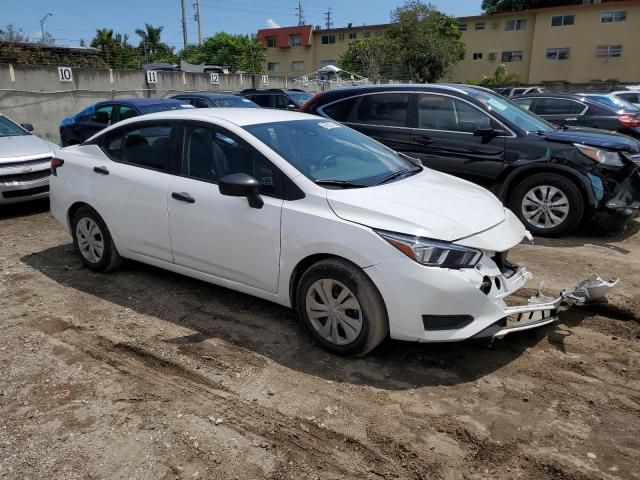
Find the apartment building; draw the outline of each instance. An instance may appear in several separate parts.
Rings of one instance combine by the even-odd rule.
[[[499,64],[504,63],[510,72],[518,74],[524,83],[549,83],[554,82],[586,83],[605,81],[640,82],[640,64],[634,51],[640,47],[640,0],[621,0],[623,1],[585,2],[584,4],[491,15],[460,17],[459,26],[466,49],[465,59],[455,66],[447,80],[457,82],[481,79],[483,75],[490,76]],[[321,29],[304,26],[259,30],[258,37],[267,54],[266,71],[271,74],[300,75],[313,71],[327,64],[336,63],[339,56],[347,50],[350,41],[382,35],[388,25],[350,26],[343,28]]]

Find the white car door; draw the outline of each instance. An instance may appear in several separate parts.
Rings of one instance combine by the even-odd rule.
[[[174,262],[178,265],[275,294],[278,287],[280,252],[280,222],[283,202],[281,192],[281,173],[250,146],[226,130],[212,125],[194,124],[185,125],[180,170],[180,175],[171,176],[168,199],[169,221]],[[221,195],[217,183],[218,178],[241,172],[254,176],[261,184],[260,193],[265,205],[260,208],[252,208],[245,197],[234,197]]]
[[[151,124],[141,124],[122,130],[117,130],[105,138],[101,146],[100,154],[103,158],[97,158],[91,172],[92,188],[98,208],[123,255],[128,257],[127,252],[169,262],[173,261],[171,247],[167,206],[167,194],[170,177],[171,149],[173,142],[174,128],[169,121]]]

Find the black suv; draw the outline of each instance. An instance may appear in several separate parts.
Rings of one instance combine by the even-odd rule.
[[[640,138],[640,117],[638,108],[630,104],[626,108],[607,104],[588,94],[583,95],[559,93],[555,94],[543,93],[545,94],[525,95],[512,99],[515,103],[528,110],[555,124],[574,127],[587,127],[608,130]]]
[[[264,108],[270,108],[286,110],[298,110],[313,97],[313,94],[301,89],[270,89],[266,90],[246,89],[239,93],[242,96],[254,102]]]
[[[364,133],[397,151],[419,159],[426,166],[464,178],[489,188],[518,215],[528,229],[539,235],[561,235],[572,231],[582,220],[594,217],[606,228],[616,228],[637,215],[640,208],[640,142],[626,136],[594,129],[573,129],[555,126],[488,89],[467,85],[383,85],[336,89],[318,95],[304,107],[303,111],[336,120]]]

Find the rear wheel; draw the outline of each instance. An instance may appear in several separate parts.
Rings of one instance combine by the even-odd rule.
[[[574,183],[565,177],[551,173],[539,173],[531,176],[519,184],[514,191],[510,202],[512,210],[532,233],[542,236],[557,236],[569,233],[577,227],[583,217],[584,209],[584,201],[581,193]]]
[[[72,232],[74,244],[79,253],[84,264],[93,270],[104,272],[112,271],[122,264],[122,260],[114,244],[109,231],[106,225],[98,213],[92,208],[87,206],[83,206],[76,211],[71,221]]]
[[[313,337],[325,348],[335,353],[346,355],[363,355],[373,349],[384,339],[388,332],[388,323],[385,306],[376,287],[361,269],[354,265],[340,259],[327,259],[314,264],[303,274],[296,291],[296,302],[298,313]]]

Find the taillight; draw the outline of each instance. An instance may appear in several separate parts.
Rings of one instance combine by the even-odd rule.
[[[324,92],[320,92],[316,94],[299,109],[300,112],[305,112],[308,107],[317,99],[321,96],[322,96]]]
[[[51,175],[56,176],[57,176],[57,168],[62,167],[64,163],[64,160],[57,158],[52,158],[51,163]]]
[[[618,120],[624,127],[631,128],[640,127],[640,117],[633,115],[628,114],[618,115]]]

